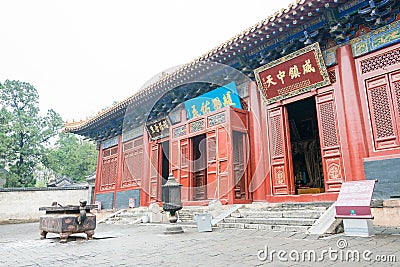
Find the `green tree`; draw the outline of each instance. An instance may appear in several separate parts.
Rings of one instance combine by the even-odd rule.
[[[78,139],[78,137],[72,134],[64,133],[60,133],[58,141],[56,143],[56,147],[48,150],[47,154],[44,158],[43,163],[46,167],[53,170],[57,174],[63,176],[67,176],[71,178],[75,181],[84,181],[86,176],[88,175],[96,169],[97,156],[97,152],[95,144],[84,140]]]
[[[40,161],[46,145],[51,137],[55,136],[64,124],[59,114],[52,110],[48,110],[47,116],[39,116],[38,97],[37,89],[28,83],[17,81],[6,80],[3,84],[0,84],[0,101],[1,113],[0,120],[2,125],[0,127],[0,161],[2,160],[5,167],[9,170],[11,175],[7,179],[5,187],[27,187],[35,185],[35,180],[33,174],[36,164]]]

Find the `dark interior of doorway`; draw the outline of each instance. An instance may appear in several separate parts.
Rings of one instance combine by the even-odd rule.
[[[206,184],[207,186],[207,155],[206,134],[202,134],[192,138],[193,158],[193,171],[192,175],[193,179],[193,200],[205,200],[207,197]]]
[[[234,178],[234,182],[235,188],[234,186],[235,199],[246,199],[246,194],[245,190],[246,190],[245,184],[246,180],[246,174],[245,170],[246,166],[245,155],[246,151],[245,150],[245,144],[244,140],[245,134],[237,131],[233,131],[233,162]]]
[[[297,194],[323,192],[324,183],[320,145],[315,99],[313,97],[287,105],[289,124],[291,145],[294,179]]]
[[[161,169],[162,179],[162,185],[163,185],[167,182],[169,174],[169,141],[164,141],[166,142],[161,143],[162,153],[162,160],[161,165],[162,171]]]

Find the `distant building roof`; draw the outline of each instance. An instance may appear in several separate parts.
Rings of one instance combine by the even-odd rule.
[[[73,179],[66,176],[61,176],[63,177],[58,177],[50,179],[47,184],[47,187],[66,187],[70,186],[74,184]]]

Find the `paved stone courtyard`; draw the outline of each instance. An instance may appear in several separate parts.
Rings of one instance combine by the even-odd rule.
[[[349,237],[342,235],[337,235],[322,239],[307,235],[284,232],[272,232],[257,230],[217,229],[212,232],[199,233],[195,227],[184,226],[185,233],[177,235],[163,235],[164,225],[152,225],[148,224],[134,225],[124,225],[100,224],[96,230],[95,239],[87,241],[82,235],[75,235],[65,244],[61,244],[57,235],[49,234],[47,239],[40,240],[38,223],[23,224],[0,225],[0,266],[64,266],[68,265],[81,266],[260,266],[264,265],[281,266],[370,266],[378,263],[384,266],[398,266],[400,259],[400,236],[397,230],[384,229],[378,230],[379,234],[371,238]],[[356,251],[360,256],[360,260],[354,262],[351,256]],[[315,251],[316,255],[315,260],[307,254],[311,251]],[[383,260],[398,261],[383,264]],[[273,257],[264,258],[266,254]],[[378,256],[381,260],[375,261]]]

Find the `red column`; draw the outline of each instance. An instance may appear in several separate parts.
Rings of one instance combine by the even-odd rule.
[[[149,206],[150,194],[150,150],[149,137],[146,129],[144,127],[143,138],[143,171],[141,188],[140,197],[140,206]]]
[[[250,83],[248,89],[250,98],[249,101],[249,122],[250,154],[251,171],[250,178],[249,190],[253,195],[253,201],[266,201],[266,175],[268,171],[265,167],[267,160],[263,152],[267,143],[264,142],[263,137],[266,133],[265,128],[265,119],[262,115],[262,105],[259,93],[257,87],[254,83]]]
[[[102,144],[99,144],[98,157],[96,172],[95,186],[94,199],[93,201],[96,201],[96,194],[99,192],[101,179],[102,167]]]
[[[118,137],[118,152],[117,165],[117,169],[116,180],[114,188],[114,208],[116,208],[116,194],[120,189],[120,187],[122,179],[123,161],[123,157],[122,140],[122,135],[121,135],[119,136]]]
[[[337,58],[339,74],[340,92],[343,107],[346,133],[341,135],[348,139],[347,140],[348,147],[343,147],[343,150],[348,149],[348,159],[344,158],[344,160],[350,168],[346,169],[346,181],[353,180],[361,180],[365,179],[363,164],[363,158],[365,158],[367,154],[365,134],[360,98],[359,93],[355,63],[352,53],[351,46],[348,45],[338,48],[337,53]]]

